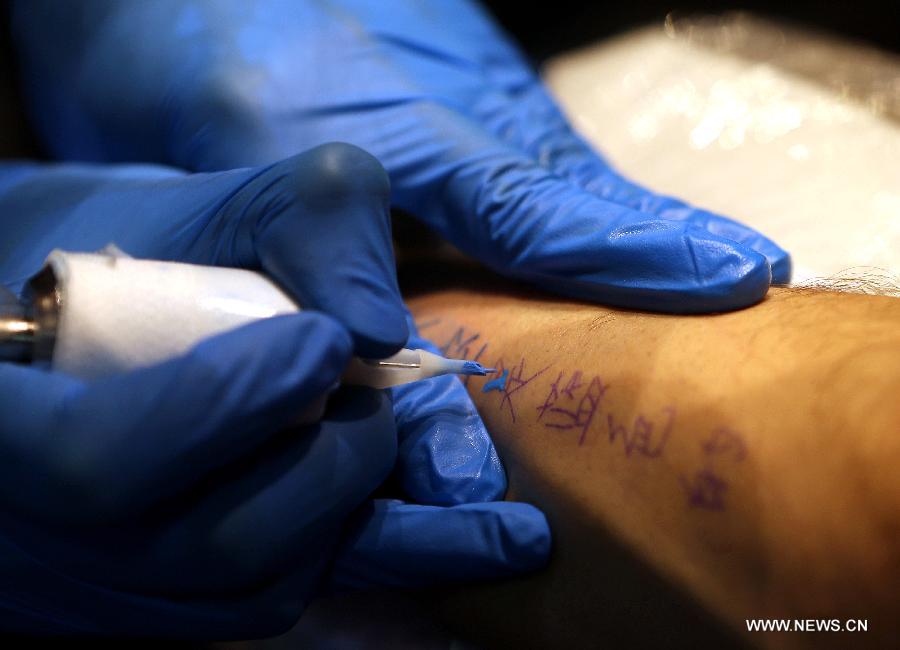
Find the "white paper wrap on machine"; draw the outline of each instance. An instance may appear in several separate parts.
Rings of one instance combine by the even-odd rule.
[[[202,339],[262,318],[299,311],[297,305],[275,285],[259,274],[245,270],[138,259],[106,253],[70,253],[56,250],[46,260],[56,274],[61,306],[52,363],[54,368],[79,377],[92,378],[155,363],[183,353]]]

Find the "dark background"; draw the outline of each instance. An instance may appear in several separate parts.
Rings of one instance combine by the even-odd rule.
[[[662,22],[669,12],[685,17],[695,13],[721,13],[729,11],[744,10],[766,17],[822,29],[900,53],[900,0],[891,2],[868,0],[849,2],[815,2],[810,0],[774,2],[770,0],[744,0],[740,2],[720,0],[554,0],[548,3],[523,0],[482,0],[497,19],[520,43],[536,64],[553,55],[641,25]],[[7,1],[0,0],[0,158],[21,157],[40,157],[40,153],[29,131],[16,90],[15,68],[11,44]]]

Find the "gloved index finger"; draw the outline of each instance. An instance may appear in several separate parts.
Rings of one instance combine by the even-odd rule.
[[[191,594],[247,593],[272,580],[299,573],[308,575],[303,592],[310,592],[333,551],[343,522],[385,478],[395,463],[397,437],[388,393],[360,387],[345,387],[333,394],[324,418],[313,427],[295,436],[291,430],[270,445],[246,456],[248,462],[237,471],[217,476],[214,489],[194,492],[188,506],[177,510],[148,538],[97,550],[113,573],[104,581],[113,587],[145,593],[168,593],[183,598]],[[142,563],[134,563],[135,543],[141,550]]]
[[[789,283],[791,272],[790,255],[770,239],[741,223],[691,206],[678,199],[653,192],[623,177],[589,144],[577,133],[539,79],[535,77],[528,82],[504,94],[504,110],[487,112],[479,116],[490,130],[524,152],[551,172],[604,199],[657,217],[687,221],[714,234],[729,238],[766,256],[772,271],[772,282]]]
[[[485,128],[451,109],[435,104],[418,106],[423,133],[453,144],[445,147],[422,146],[404,156],[417,158],[394,176],[394,188],[400,206],[420,216],[453,243],[496,270],[569,296],[633,308],[689,313],[735,309],[757,303],[769,289],[771,274],[766,258],[755,250],[687,222],[658,218],[603,199],[544,168],[519,149],[491,135]],[[427,183],[413,168],[429,169]]]
[[[296,421],[306,408],[336,384],[350,356],[350,337],[333,319],[312,312],[261,320],[204,341],[183,356],[149,367],[90,383],[31,367],[0,364],[0,498],[17,509],[52,520],[110,519],[129,516],[201,480],[209,471],[228,463],[266,442],[275,433]]]
[[[538,570],[548,563],[551,547],[551,533],[545,515],[532,505],[516,502],[493,502],[464,504],[447,508],[409,504],[393,500],[374,500],[364,505],[352,519],[350,527],[336,559],[329,586],[334,591],[382,587],[420,588],[437,585],[511,577]]]

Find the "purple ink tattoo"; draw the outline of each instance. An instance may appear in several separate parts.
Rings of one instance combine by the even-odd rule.
[[[666,419],[661,428],[655,431],[657,424],[641,415],[636,418],[630,430],[627,425],[615,422],[613,414],[607,414],[607,422],[610,445],[614,443],[621,438],[626,456],[630,456],[635,452],[649,458],[655,458],[662,455],[674,427],[675,413],[675,407],[669,406],[662,409],[665,414]]]
[[[497,361],[494,365],[498,373],[502,375],[504,371],[508,371],[505,385],[501,392],[502,397],[499,407],[502,410],[505,405],[508,408],[512,421],[516,423],[516,411],[514,401],[512,398],[517,392],[529,384],[551,367],[551,364],[534,373],[526,377],[526,361],[523,356],[518,363],[510,368],[506,369],[502,358]]]
[[[416,327],[420,332],[424,330],[439,324],[442,322],[440,318],[435,318],[420,322],[415,322]]]
[[[747,454],[746,445],[739,433],[724,427],[720,427],[713,430],[709,437],[699,444],[704,456],[704,463],[702,468],[696,472],[690,481],[683,476],[679,477],[689,506],[714,511],[723,511],[726,507],[725,497],[730,483],[722,476],[722,464],[743,461]]]
[[[720,511],[725,510],[725,498],[728,488],[728,483],[719,476],[710,468],[704,468],[696,472],[690,481],[683,476],[678,477],[684,490],[690,506],[707,510]]]
[[[707,456],[719,456],[721,457],[730,456],[732,460],[740,462],[746,457],[746,445],[740,436],[735,432],[724,427],[722,427],[713,431],[708,440],[707,440],[700,445]]]
[[[544,427],[565,430],[575,429],[580,431],[577,445],[582,446],[585,440],[587,432],[599,407],[602,398],[609,386],[604,385],[598,376],[594,376],[589,383],[584,384],[581,371],[577,371],[572,374],[567,383],[563,384],[564,372],[559,373],[542,405],[538,407],[538,421],[544,419],[545,414],[549,414],[544,423]],[[577,391],[586,386],[579,400]]]

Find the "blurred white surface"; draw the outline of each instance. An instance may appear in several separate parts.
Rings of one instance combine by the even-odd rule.
[[[743,221],[768,235],[793,254],[795,283],[836,276],[900,274],[900,123],[857,98],[766,60],[699,44],[668,27],[647,28],[550,61],[543,76],[578,130],[622,173],[650,188]],[[879,75],[900,75],[900,65],[880,68]]]

